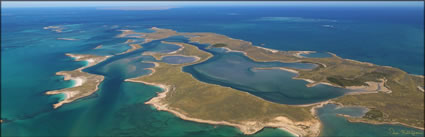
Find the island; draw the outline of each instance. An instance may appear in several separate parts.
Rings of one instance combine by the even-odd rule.
[[[72,102],[76,100],[90,95],[97,91],[99,84],[103,81],[104,77],[100,75],[92,74],[85,72],[81,71],[84,69],[90,67],[99,63],[105,60],[111,56],[101,56],[89,55],[69,54],[69,53],[65,55],[72,57],[77,61],[86,61],[87,63],[88,64],[75,70],[69,71],[61,71],[56,73],[56,75],[62,75],[64,76],[64,80],[72,80],[76,83],[73,86],[73,87],[50,91],[46,92],[45,94],[49,95],[56,94],[64,94],[65,98],[61,101],[52,105],[55,109],[63,105],[64,104]]]
[[[202,62],[213,56],[210,53],[200,50],[196,46],[184,43],[168,42],[164,43],[178,45],[182,47],[176,52],[172,52],[167,54],[161,53],[156,53],[151,52],[152,55],[159,59],[165,56],[170,56],[181,55],[197,57],[199,59],[196,62],[173,65],[161,62],[157,62],[153,71],[150,75],[143,76],[125,80],[127,81],[138,82],[163,88],[164,92],[159,93],[157,97],[151,99],[145,104],[150,104],[159,110],[169,111],[183,119],[193,121],[204,123],[227,125],[237,127],[245,134],[252,134],[257,132],[265,127],[271,127],[282,128],[290,132],[295,135],[300,135],[304,136],[311,135],[318,135],[320,128],[320,122],[310,113],[311,107],[302,107],[285,105],[269,102],[248,93],[239,91],[228,87],[224,87],[217,85],[200,82],[188,73],[182,71],[182,67]]]
[[[352,122],[363,122],[375,124],[399,124],[424,130],[424,77],[407,73],[399,69],[387,66],[381,66],[370,63],[341,58],[335,54],[329,53],[331,57],[321,58],[310,58],[300,55],[314,53],[314,51],[282,51],[256,46],[250,42],[233,38],[223,35],[205,32],[179,32],[169,29],[164,29],[152,27],[153,32],[148,33],[136,32],[132,30],[122,30],[118,37],[140,38],[144,40],[140,45],[130,44],[135,40],[127,40],[125,43],[132,47],[121,55],[140,49],[142,44],[175,36],[185,36],[190,42],[177,42],[161,41],[162,43],[180,46],[178,50],[168,53],[144,52],[140,55],[152,56],[158,61],[167,56],[181,56],[194,57],[196,61],[179,64],[170,64],[163,62],[152,62],[156,67],[148,68],[152,73],[134,78],[126,79],[126,81],[142,83],[159,87],[163,89],[158,95],[145,103],[151,105],[157,109],[170,112],[183,119],[196,122],[231,126],[236,127],[246,134],[253,134],[266,127],[281,128],[297,136],[318,136],[322,127],[315,110],[329,103],[337,104],[341,106],[358,106],[367,108],[368,112],[362,117],[353,117],[345,116]],[[301,69],[281,67],[255,68],[256,69],[278,69],[298,74],[293,79],[300,79],[310,82],[305,86],[312,87],[321,84],[358,91],[335,98],[317,103],[300,105],[290,105],[271,102],[246,92],[231,88],[199,81],[189,73],[182,71],[185,66],[201,63],[211,58],[212,54],[196,47],[193,43],[210,45],[206,48],[222,48],[229,52],[239,52],[251,59],[258,62],[309,63],[318,65],[313,69]],[[92,66],[109,58],[91,55],[81,55],[67,54],[68,56],[75,57],[77,61],[84,60],[89,61],[88,65],[73,71],[65,71],[56,73],[65,76],[65,80],[72,79],[77,83],[74,87],[47,92],[47,94],[56,94],[63,93],[67,95],[66,99],[54,105],[55,108],[96,92],[98,84],[103,80],[103,76],[82,72],[82,69]]]
[[[154,75],[131,79],[133,81],[160,84],[168,89],[150,102],[161,102],[155,106],[159,109],[170,111],[185,119],[201,122],[221,124],[233,125],[240,128],[246,134],[255,133],[253,128],[248,132],[240,126],[244,123],[250,123],[251,118],[255,118],[259,129],[264,126],[279,127],[269,125],[267,120],[263,120],[260,118],[267,115],[269,120],[275,118],[285,118],[293,122],[300,122],[308,118],[310,123],[297,127],[292,128],[293,132],[300,131],[307,131],[311,133],[303,132],[297,132],[301,136],[316,136],[311,132],[319,132],[313,128],[316,119],[313,108],[317,108],[327,103],[333,103],[345,106],[361,106],[370,109],[363,118],[352,118],[352,121],[372,123],[379,124],[383,123],[390,124],[400,124],[424,130],[424,93],[421,89],[424,85],[424,80],[423,76],[411,75],[399,69],[387,66],[381,66],[369,63],[342,58],[332,53],[330,58],[306,58],[299,55],[312,53],[312,51],[281,51],[255,46],[250,42],[231,38],[223,35],[212,33],[190,33],[184,32],[180,33],[173,30],[153,27],[154,32],[150,33],[145,33],[135,32],[128,30],[122,33],[121,36],[136,34],[148,41],[158,40],[174,36],[183,36],[188,37],[190,42],[205,44],[226,49],[230,52],[240,52],[252,59],[259,62],[269,62],[273,61],[310,63],[317,64],[317,68],[311,70],[307,70],[290,68],[282,68],[280,69],[298,73],[295,79],[302,79],[311,83],[306,86],[314,86],[318,84],[325,84],[337,87],[350,89],[365,90],[359,94],[351,94],[326,101],[309,105],[292,105],[277,104],[277,106],[294,108],[280,113],[276,113],[275,117],[270,117],[270,113],[265,114],[258,112],[250,117],[244,117],[232,112],[238,112],[238,108],[242,109],[239,113],[246,113],[253,112],[246,109],[247,105],[239,104],[241,105],[232,104],[232,107],[225,107],[229,102],[222,104],[222,100],[215,99],[218,95],[226,97],[225,93],[221,93],[222,89],[218,90],[212,90],[210,94],[201,94],[200,91],[207,90],[207,88],[197,88],[198,94],[184,92],[190,92],[190,90],[180,90],[177,81],[156,80],[152,77],[164,75],[168,77],[172,74],[157,71],[168,67],[169,65],[160,62]],[[254,106],[256,101],[251,101],[245,100],[243,104],[250,103]],[[299,119],[290,114],[296,112],[298,117],[304,117]],[[259,99],[259,104],[263,103],[268,101]],[[216,117],[209,116],[208,114],[216,114]],[[181,68],[173,73],[181,72]],[[180,92],[184,97],[177,96]],[[310,109],[311,111],[307,113],[305,109]],[[201,63],[202,59],[194,63]],[[291,127],[286,125],[281,125],[284,127]],[[194,104],[204,104],[202,105],[192,105]],[[262,108],[267,109],[264,105]]]

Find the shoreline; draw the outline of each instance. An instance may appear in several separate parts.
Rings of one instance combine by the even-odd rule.
[[[134,51],[138,49],[143,48],[140,44],[130,44],[127,46],[131,46],[129,47],[131,48],[121,53],[116,54],[116,55],[120,55],[128,53]],[[126,42],[130,40],[130,39],[128,40],[124,43],[128,43]]]
[[[274,53],[280,52],[279,51],[279,50],[267,48],[258,46],[253,46],[264,50]]]
[[[161,43],[175,45],[179,46],[180,48],[174,51],[172,51],[165,54],[174,54],[183,50],[184,48],[184,46],[183,45],[179,43],[175,43],[171,42],[161,41]]]
[[[226,121],[220,121],[206,120],[194,118],[192,118],[178,111],[168,107],[168,105],[162,100],[166,97],[170,90],[174,90],[170,86],[163,84],[157,83],[153,83],[137,80],[134,79],[136,78],[128,78],[130,79],[126,79],[123,81],[129,82],[144,83],[142,84],[150,85],[158,87],[162,89],[162,92],[158,92],[156,96],[152,98],[145,102],[145,104],[149,104],[155,108],[159,111],[167,111],[184,120],[201,123],[203,123],[215,125],[225,125],[235,127],[239,129],[243,134],[254,134],[262,130],[263,128],[268,127],[273,127],[278,128],[295,136],[301,137],[299,136],[303,135],[303,130],[296,126],[295,122],[292,121],[285,117],[281,117],[280,119],[284,118],[285,122],[291,121],[288,123],[293,124],[289,127],[285,127],[289,125],[290,124],[284,123],[286,124],[279,124],[273,125],[273,123],[266,123],[259,127],[256,125],[257,123],[250,124],[246,125],[233,123]],[[156,62],[144,61],[146,63],[154,63],[155,66],[152,68],[146,68],[151,70],[153,72],[149,74],[144,76],[141,77],[147,77],[154,74],[156,71],[154,68],[159,66],[159,63]],[[320,122],[316,122],[316,126],[318,123],[318,127],[320,127]],[[194,56],[197,57],[197,62],[200,58],[196,56]],[[317,134],[321,133],[320,132],[319,130]],[[281,126],[284,125],[286,126]]]
[[[225,52],[236,52],[241,53],[248,57],[247,53],[243,51],[235,50],[233,50],[227,47],[220,47],[226,49],[227,51]]]
[[[313,80],[304,78],[300,78],[296,77],[298,76],[299,72],[297,70],[291,69],[284,67],[270,67],[268,68],[253,68],[256,69],[277,69],[282,70],[296,74],[297,74],[298,75],[293,77],[292,78],[292,79],[299,80],[303,80],[309,83],[305,85],[308,87],[313,87],[317,85],[321,84],[337,87],[342,88],[344,88],[337,85],[334,85],[330,83],[324,82],[317,82]]]
[[[417,87],[420,91],[425,92],[424,90],[425,89],[420,86],[417,86]]]
[[[345,118],[348,122],[353,123],[361,123],[377,125],[382,125],[386,124],[391,125],[401,125],[409,128],[413,128],[421,130],[425,130],[423,127],[419,127],[410,125],[404,123],[396,122],[383,122],[371,120],[366,119],[362,117],[355,117],[347,115],[341,114],[337,114],[337,116],[341,116]],[[328,104],[333,104],[337,105],[337,108],[348,107],[360,107],[368,110],[370,109],[364,106],[354,105],[344,105],[340,103],[336,102],[332,100],[328,100],[323,102],[322,102],[317,105],[312,107],[311,110],[312,114],[316,116],[317,116],[317,109],[319,109]],[[366,111],[363,115],[368,112]]]
[[[305,58],[305,56],[300,55],[303,54],[307,54],[316,53],[316,51],[295,51],[297,52],[292,55],[299,58]]]
[[[250,127],[245,125],[232,123],[225,121],[220,121],[206,120],[194,118],[189,117],[184,114],[172,109],[167,106],[167,104],[163,103],[161,99],[165,98],[170,90],[170,87],[166,85],[157,83],[152,83],[130,79],[126,79],[125,81],[129,82],[142,83],[148,85],[155,86],[160,88],[164,91],[158,92],[156,96],[145,102],[145,104],[147,104],[151,105],[159,111],[167,111],[184,120],[196,122],[200,123],[204,123],[214,125],[225,125],[235,127],[239,129],[243,134],[249,135],[254,134],[262,130],[262,129],[267,127],[276,128],[283,130],[295,136],[300,137],[302,133],[300,133],[295,130],[291,128],[287,127],[275,126],[277,127],[271,126],[265,126],[261,128],[256,127],[258,128],[256,130],[252,130]]]
[[[200,118],[194,118],[189,116],[184,112],[180,112],[178,108],[170,108],[165,99],[170,91],[175,89],[172,86],[159,83],[152,83],[141,80],[137,80],[138,76],[137,78],[131,78],[124,81],[131,82],[135,82],[142,83],[148,85],[152,85],[157,87],[162,88],[163,92],[158,92],[156,96],[145,102],[145,104],[150,104],[155,108],[160,111],[167,111],[184,120],[192,121],[200,123],[204,123],[216,125],[226,125],[238,128],[243,134],[253,134],[258,132],[262,130],[263,128],[268,127],[278,128],[287,132],[295,136],[317,136],[320,132],[320,128],[321,124],[319,120],[315,118],[303,121],[293,121],[285,116],[274,116],[270,119],[265,121],[260,121],[252,120],[232,122],[228,120],[224,121],[205,120]],[[147,77],[155,73],[155,68],[146,68],[152,70],[151,74],[140,77]],[[159,57],[169,56],[175,53],[173,52],[163,55],[161,53]],[[152,52],[151,56],[157,57]],[[147,55],[145,52],[143,55]]]
[[[310,87],[315,86],[318,84],[325,84],[331,86],[343,88],[349,89],[351,88],[358,89],[360,88],[364,90],[365,89],[367,89],[367,87],[371,87],[371,85],[369,83],[368,86],[362,87],[343,87],[329,83],[325,82],[318,82],[308,79],[303,78],[299,78],[293,77],[293,79],[299,79],[304,80],[310,83],[310,84],[305,85]],[[348,59],[343,59],[339,57],[332,53],[328,53],[330,54],[334,57],[338,59],[341,59],[347,61],[351,63],[361,64],[369,66],[375,66],[374,64],[357,61]],[[233,50],[227,47],[223,47],[223,48],[229,50],[225,52],[240,52],[244,54],[246,56],[255,60],[255,58],[253,58],[247,55],[247,52],[235,50]],[[329,103],[325,101],[316,106],[317,107],[323,106],[324,104]],[[207,41],[203,43],[213,43],[218,41],[212,41],[214,42],[208,41]],[[201,43],[200,40],[194,40],[196,41],[191,40],[192,42],[196,42]],[[319,64],[325,67],[328,67],[324,64]],[[267,52],[267,50],[265,49],[261,49],[264,50]],[[154,30],[158,28],[152,28]],[[279,60],[278,60],[276,61],[283,62]],[[377,91],[380,90],[378,87]],[[262,48],[256,47],[260,49]],[[266,61],[263,61],[263,62],[267,62]],[[386,88],[385,86],[382,87]],[[354,94],[355,92],[351,93]],[[268,62],[270,62],[271,61],[267,61]],[[288,70],[289,69],[285,70],[288,71]],[[192,33],[187,33],[190,34]],[[233,38],[228,38],[231,39]],[[241,41],[243,40],[238,40]],[[382,66],[385,67],[387,66]],[[393,67],[388,67],[391,68]],[[297,73],[298,75],[298,70]],[[176,35],[178,35],[177,33]],[[181,33],[180,35],[182,35]],[[299,54],[301,54],[300,52]],[[155,96],[154,98],[156,98]],[[328,101],[330,101],[329,99]],[[378,84],[379,86],[379,83]]]
[[[351,116],[341,115],[344,117],[350,122],[355,123],[363,123],[377,125],[382,125],[386,124],[391,125],[401,125],[406,127],[413,128],[421,130],[425,130],[425,128],[421,127],[414,126],[399,122],[384,122],[369,120],[362,118],[356,118]]]
[[[392,91],[388,89],[385,85],[386,80],[385,79],[381,79],[382,82],[380,83],[368,81],[369,82],[364,82],[369,85],[367,86],[351,86],[343,87],[329,83],[325,82],[317,82],[313,80],[309,79],[301,78],[299,78],[296,76],[292,79],[303,80],[309,83],[309,84],[305,85],[308,87],[313,87],[317,85],[322,84],[340,88],[342,88],[351,90],[355,90],[355,92],[351,92],[347,94],[361,94],[376,93],[381,92],[388,93],[392,93]],[[299,74],[299,72],[297,70],[291,69],[284,67],[272,67],[268,68],[254,68],[257,69],[278,69],[297,74]],[[356,91],[359,90],[361,91]]]
[[[369,85],[367,86],[357,86],[343,87],[329,83],[325,82],[317,82],[313,80],[309,79],[301,78],[297,78],[297,76],[292,77],[292,79],[299,80],[303,80],[309,83],[310,84],[306,84],[307,87],[313,87],[320,84],[346,89],[350,90],[352,91],[344,94],[345,95],[352,95],[367,94],[383,92],[388,94],[393,92],[384,86],[384,85],[386,81],[385,79],[381,79],[382,81],[381,83],[373,82],[365,82]],[[331,100],[330,98],[330,100],[323,101],[314,103],[298,105],[290,105],[292,106],[296,106],[305,107],[317,105],[322,106],[326,104],[333,103],[337,103]],[[252,68],[255,69],[277,69],[282,70],[293,73],[298,75],[300,73],[296,70],[283,67],[270,67],[268,68]],[[382,90],[382,87],[384,87],[384,90]],[[343,104],[339,104],[337,105],[341,105]]]
[[[205,120],[191,117],[184,113],[169,107],[165,100],[162,100],[167,97],[167,95],[170,91],[174,89],[174,87],[167,85],[158,83],[154,83],[146,82],[141,80],[137,80],[134,78],[125,79],[126,82],[132,82],[141,83],[158,87],[164,91],[157,93],[157,96],[153,97],[144,103],[151,105],[159,111],[167,111],[184,120],[215,125],[225,125],[235,127],[240,130],[244,134],[254,134],[260,131],[265,128],[277,128],[298,137],[302,136],[311,135],[316,136],[320,134],[320,130],[321,124],[318,119],[314,119],[310,121],[305,121],[295,122],[283,116],[274,117],[274,120],[271,122],[263,122],[265,123],[254,121],[243,121],[240,123],[235,123],[227,121],[223,121]],[[152,70],[152,73],[141,77],[147,77],[155,73],[155,68],[160,64],[155,64],[155,67],[152,68],[147,68]],[[306,125],[311,128],[309,130],[305,130],[302,125]],[[145,62],[148,63],[155,63],[157,62]]]
[[[97,56],[87,55],[73,54],[68,53],[64,54],[74,59],[74,61],[83,61],[87,62],[87,64],[81,67],[71,71],[60,71],[55,74],[64,76],[64,80],[73,80],[74,84],[70,87],[57,90],[54,90],[45,92],[46,95],[49,95],[62,94],[66,97],[62,100],[57,103],[53,104],[53,108],[56,109],[63,105],[63,104],[70,103],[81,98],[91,95],[93,93],[98,90],[98,87],[103,80],[104,80],[104,76],[89,73],[81,71],[84,69],[95,65],[107,59],[112,56]],[[94,82],[96,83],[93,91],[83,91],[79,88],[94,88],[89,85],[86,85],[87,82]],[[93,80],[88,80],[90,79],[95,79]],[[86,87],[86,86],[90,86],[91,87]]]
[[[201,58],[197,56],[190,56],[179,54],[170,54],[168,55],[164,55],[159,58],[159,61],[162,61],[162,58],[172,56],[187,57],[195,58],[195,60],[191,62],[186,62],[189,63],[193,63],[199,61]],[[169,64],[171,65],[182,65],[180,64]],[[184,63],[183,63],[181,64],[186,64]],[[170,63],[166,63],[168,64]]]

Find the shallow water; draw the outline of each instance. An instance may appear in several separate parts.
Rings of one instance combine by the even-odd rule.
[[[31,118],[5,123],[2,124],[2,136],[23,136],[28,135],[35,136],[61,136],[65,135],[74,136],[101,136],[105,135],[110,136],[198,136],[243,136],[243,134],[235,128],[226,126],[217,126],[186,121],[179,118],[168,112],[158,111],[149,105],[143,103],[156,95],[161,89],[155,87],[137,83],[124,82],[123,79],[151,73],[149,71],[142,73],[144,68],[154,67],[148,63],[143,63],[140,61],[151,61],[155,60],[148,56],[141,56],[141,52],[150,51],[164,51],[164,47],[158,50],[157,46],[163,46],[157,41],[147,44],[147,49],[142,49],[126,54],[112,57],[104,62],[84,70],[82,70],[92,73],[105,75],[105,79],[101,85],[99,91],[88,97],[76,101],[70,104],[66,104],[58,109],[49,111]],[[279,129],[267,129],[254,136],[267,136],[269,135],[292,136],[288,133]],[[139,71],[128,71],[134,67]],[[70,62],[73,64],[78,62]]]
[[[340,108],[333,104],[328,104],[322,108],[318,109],[318,115],[324,127],[321,133],[321,136],[360,136],[364,137],[387,136],[424,136],[424,131],[418,129],[410,128],[400,125],[388,125],[390,124],[377,125],[362,123],[352,123],[348,121],[343,117],[336,114],[343,114],[355,116],[362,116],[365,111],[361,108],[357,107],[346,107]]]
[[[158,111],[143,103],[162,91],[158,88],[137,83],[122,82],[126,79],[150,73],[146,68],[153,67],[153,64],[142,61],[155,61],[151,56],[140,56],[145,51],[166,53],[179,49],[177,45],[161,44],[159,40],[144,44],[142,48],[127,54],[112,57],[102,63],[84,70],[91,73],[104,75],[105,79],[97,92],[90,96],[65,105],[55,110],[52,105],[63,98],[63,95],[45,96],[46,91],[65,88],[73,85],[73,81],[64,81],[62,76],[55,76],[57,71],[72,70],[85,66],[86,62],[76,62],[64,53],[107,55],[116,55],[129,49],[129,45],[123,44],[128,38],[116,38],[121,29],[131,29],[141,32],[152,32],[149,28],[154,27],[174,29],[181,32],[214,32],[249,41],[268,48],[284,50],[315,50],[321,52],[330,51],[342,57],[398,67],[411,73],[423,74],[423,13],[417,14],[414,9],[382,9],[376,12],[376,8],[344,9],[332,9],[325,11],[306,8],[297,9],[273,8],[265,8],[255,9],[248,7],[220,8],[199,8],[193,7],[158,11],[113,11],[84,8],[39,9],[35,8],[21,9],[2,9],[1,56],[2,69],[1,74],[1,119],[6,121],[1,124],[2,136],[88,136],[101,135],[116,136],[120,135],[131,136],[243,136],[236,128],[225,126],[218,126],[185,121],[167,112]],[[203,69],[203,75],[216,75],[222,72],[230,74],[225,68],[233,63],[238,63],[242,65],[233,65],[234,69],[240,70],[230,77],[223,77],[226,84],[230,78],[239,85],[233,83],[228,86],[265,91],[252,94],[280,102],[283,95],[299,100],[305,98],[301,103],[312,102],[333,96],[324,94],[330,91],[323,90],[307,96],[303,81],[290,79],[294,74],[279,70],[262,70],[248,69],[253,66],[280,66],[275,63],[253,63],[236,54],[228,54],[233,56],[229,59],[225,56],[202,65],[217,65],[220,71]],[[325,124],[323,136],[340,135],[387,136],[390,129],[396,133],[414,130],[403,126],[376,125],[352,123],[346,122],[344,118],[335,116],[333,109],[322,109],[320,117]],[[284,16],[302,16],[311,22],[255,21],[264,17],[280,17]],[[287,132],[272,128],[267,128],[252,136],[289,136]],[[58,33],[42,28],[54,25],[64,26],[63,33]],[[278,89],[291,89],[296,86],[298,92],[279,93],[268,86],[274,86]],[[336,23],[310,21],[315,18],[336,19]],[[286,67],[313,68],[308,65],[279,64]],[[186,42],[187,40],[180,37],[167,38],[167,41]],[[57,40],[57,38],[74,38],[79,40]],[[323,28],[324,23],[336,28]],[[326,89],[326,86],[318,85],[317,89]],[[266,81],[261,84],[253,78]],[[352,16],[368,12],[362,16]],[[136,39],[137,44],[144,39]],[[101,49],[93,49],[101,44]],[[291,100],[287,102],[293,103],[298,101]],[[198,45],[204,49],[206,45]],[[360,112],[353,110],[352,114]],[[235,81],[244,77],[241,81]]]
[[[160,60],[163,62],[170,64],[179,64],[190,63],[196,61],[196,58],[194,57],[178,56],[167,56],[165,57],[164,57]]]
[[[270,69],[266,70],[257,68],[283,67],[309,69],[313,69],[316,65],[301,63],[286,63],[272,62],[268,63],[260,62],[256,62],[242,55],[244,54],[233,52],[216,53],[212,58],[205,62],[185,67],[183,70],[192,74],[199,80],[209,83],[217,84],[245,91],[262,98],[271,101],[284,104],[307,104],[314,103],[340,96],[349,91],[348,90],[324,85],[319,85],[309,88],[305,86],[308,82],[301,80],[296,80],[292,78],[296,76],[296,74],[282,70],[276,69]]]

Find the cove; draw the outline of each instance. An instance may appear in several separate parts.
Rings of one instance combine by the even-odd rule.
[[[46,112],[27,119],[16,120],[1,124],[2,131],[1,136],[248,136],[242,134],[239,130],[233,127],[213,125],[187,121],[183,120],[168,112],[163,111],[159,111],[149,105],[143,103],[157,95],[156,93],[163,90],[159,88],[139,83],[124,82],[124,79],[151,73],[148,71],[140,71],[152,67],[151,63],[142,63],[148,61],[153,61],[153,58],[149,56],[141,56],[143,52],[159,51],[160,52],[172,51],[175,49],[169,49],[174,45],[163,45],[158,41],[153,41],[144,45],[146,48],[133,51],[129,53],[112,57],[105,61],[89,68],[82,70],[90,73],[101,74],[105,76],[105,80],[101,84],[98,91],[87,97],[65,105],[57,109]],[[293,136],[281,129],[267,128],[258,133],[250,136]],[[69,65],[79,65],[85,62],[81,62],[69,61]],[[50,105],[44,105],[50,107]]]
[[[346,93],[350,90],[343,89],[325,85],[318,85],[310,88],[305,86],[308,82],[301,80],[296,80],[291,78],[297,75],[296,74],[278,69],[258,69],[256,68],[279,67],[284,67],[304,69],[311,69],[316,66],[312,64],[300,63],[261,62],[256,62],[252,60],[240,53],[232,52],[217,52],[211,51],[214,55],[214,57],[202,63],[192,65],[184,67],[184,71],[192,74],[196,78],[201,81],[233,88],[253,94],[266,100],[278,103],[285,104],[295,105],[315,103],[344,95]]]
[[[322,123],[323,128],[320,136],[360,136],[365,137],[388,136],[405,136],[403,137],[412,136],[424,136],[424,132],[425,131],[400,125],[393,125],[387,124],[377,125],[364,123],[360,123],[350,122],[342,116],[336,114],[343,114],[352,116],[357,117],[361,117],[365,113],[364,108],[358,107],[340,107],[334,104],[327,104],[321,108],[317,109],[317,113]]]

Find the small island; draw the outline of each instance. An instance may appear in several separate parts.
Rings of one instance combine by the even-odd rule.
[[[50,95],[55,94],[64,94],[66,98],[52,106],[56,109],[64,104],[72,102],[76,100],[90,95],[97,91],[99,84],[103,81],[104,77],[100,75],[91,74],[86,72],[83,72],[82,70],[97,64],[105,60],[111,56],[99,56],[89,55],[69,54],[69,53],[65,55],[72,57],[77,61],[86,61],[88,64],[82,67],[72,71],[61,71],[56,73],[56,75],[62,75],[64,76],[64,80],[72,80],[76,83],[72,87],[58,90],[49,91],[44,94]]]

